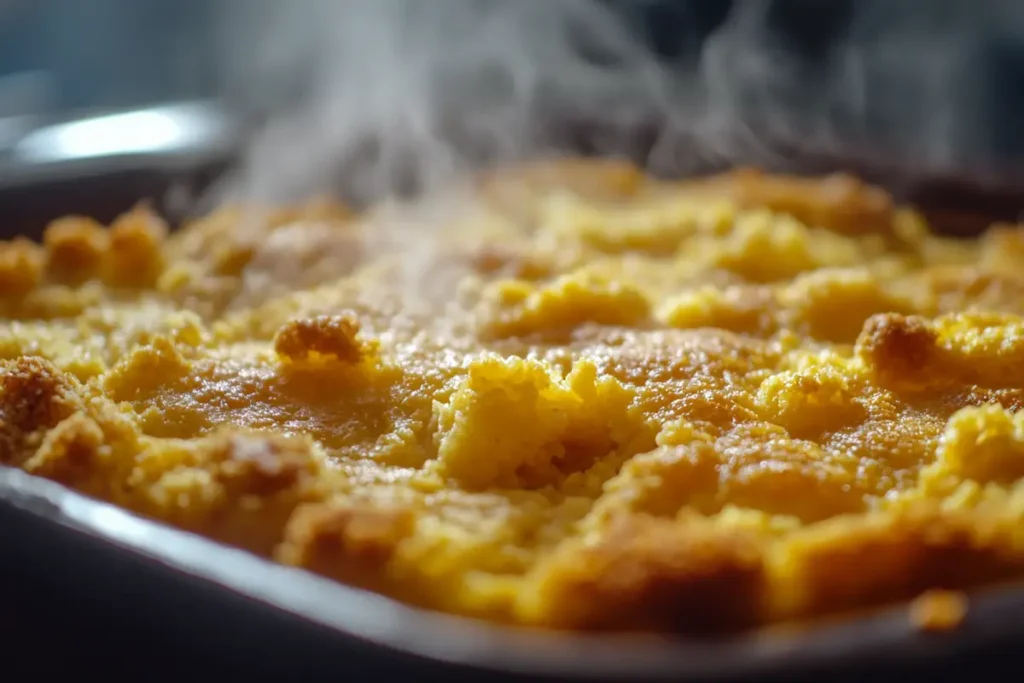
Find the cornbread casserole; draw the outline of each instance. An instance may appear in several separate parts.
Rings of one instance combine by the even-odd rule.
[[[1024,575],[1024,230],[997,226],[972,243],[933,236],[915,212],[894,207],[886,193],[843,176],[810,180],[740,172],[685,184],[655,181],[618,162],[565,162],[512,168],[479,179],[473,201],[453,202],[429,222],[407,226],[401,210],[359,217],[330,202],[263,214],[231,206],[173,232],[142,205],[107,227],[75,216],[50,224],[41,245],[15,238],[0,249],[0,461],[180,528],[420,606],[499,621],[568,629],[639,629],[707,635],[912,598],[933,589],[960,589]]]

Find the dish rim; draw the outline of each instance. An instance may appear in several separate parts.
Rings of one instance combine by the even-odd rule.
[[[808,627],[769,629],[719,642],[666,636],[623,634],[591,634],[537,631],[422,610],[373,593],[338,583],[137,515],[11,467],[0,467],[0,509],[28,514],[43,521],[56,532],[63,529],[195,581],[329,630],[333,636],[422,660],[480,672],[597,681],[630,680],[727,680],[747,675],[794,674],[818,671],[855,656],[859,660],[883,658],[889,663],[915,664],[942,659],[1000,637],[1024,634],[1024,583],[996,587],[971,596],[968,614],[961,626],[947,633],[925,633],[912,622],[906,604]]]

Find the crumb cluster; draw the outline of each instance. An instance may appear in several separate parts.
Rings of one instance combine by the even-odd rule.
[[[274,213],[230,206],[172,232],[143,205],[106,227],[77,216],[54,222],[40,244],[18,239],[0,246],[0,464],[17,467],[180,528],[423,607],[506,622],[570,629],[639,629],[707,635],[910,599],[934,589],[960,590],[1024,575],[1024,230],[997,226],[973,242],[940,239],[913,211],[894,206],[886,193],[845,177],[798,179],[742,171],[706,180],[668,184],[611,162],[560,162],[501,171],[479,178],[472,200],[421,230],[393,239],[386,214],[370,219],[326,202]]]

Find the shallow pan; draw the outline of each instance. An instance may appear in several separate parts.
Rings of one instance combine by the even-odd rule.
[[[1024,587],[997,588],[974,598],[966,622],[952,633],[921,633],[901,607],[820,627],[773,631],[714,643],[645,636],[593,636],[529,632],[425,612],[148,521],[11,468],[0,469],[0,545],[3,549],[6,590],[35,614],[50,643],[69,642],[64,653],[104,646],[106,656],[119,657],[130,644],[133,658],[153,653],[146,666],[169,659],[165,666],[178,664],[229,667],[235,672],[345,674],[378,672],[400,674],[415,680],[486,676],[490,680],[613,681],[729,681],[752,680],[857,680],[863,677],[926,672],[933,678],[969,667],[973,677],[1013,655],[1024,634]],[[48,594],[33,597],[25,585],[10,584],[17,573]],[[116,652],[109,651],[111,641],[121,643]],[[14,609],[20,631],[26,626]]]
[[[82,113],[55,120],[37,122],[0,141],[0,238],[18,235],[38,237],[48,221],[70,213],[90,216],[108,222],[143,198],[173,220],[182,218],[188,197],[198,192],[222,172],[238,147],[245,124],[214,102],[197,101],[176,103],[140,109]]]
[[[989,671],[1021,661],[1016,649],[1024,639],[1024,586],[993,589],[974,597],[965,624],[948,634],[923,634],[911,623],[905,606],[812,627],[781,629],[719,642],[691,641],[665,637],[597,636],[526,632],[425,612],[262,559],[138,517],[13,469],[0,468],[0,649],[7,668],[28,673],[104,671],[148,677],[153,674],[311,678],[401,675],[407,680],[460,680],[641,681],[859,680],[926,675],[932,680],[979,679]],[[1013,191],[1013,184],[893,174],[891,170],[873,176],[915,180],[899,186],[918,192],[917,198],[940,211],[966,207],[977,223],[1014,219],[1024,207],[1024,196]],[[75,187],[75,174],[40,172],[31,183],[8,176],[0,194],[0,208],[30,190],[45,198],[56,182]],[[157,153],[132,167],[97,164],[79,179],[111,184],[143,172],[148,163],[157,178],[171,178]],[[45,203],[46,219],[85,209],[71,196]],[[863,167],[835,160],[807,166],[815,172]],[[5,226],[26,224],[5,217]],[[199,155],[207,162],[219,155]]]

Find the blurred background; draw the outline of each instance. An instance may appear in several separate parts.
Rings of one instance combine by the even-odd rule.
[[[933,0],[915,3],[898,0],[542,0],[438,0],[417,6],[482,17],[496,7],[535,8],[569,22],[570,7],[599,6],[655,60],[672,81],[639,93],[622,88],[621,98],[639,103],[628,127],[677,128],[675,136],[649,132],[598,144],[575,135],[569,145],[603,153],[627,153],[647,164],[652,148],[661,145],[659,170],[676,173],[748,163],[774,168],[817,171],[845,168],[881,177],[898,191],[932,180],[979,186],[1005,216],[1019,212],[1017,168],[1024,157],[1024,129],[1016,122],[1024,97],[1024,4],[1008,0]],[[333,88],[332,98],[358,99],[395,79],[385,57],[416,66],[399,32],[379,29],[389,5],[392,19],[416,4],[397,0],[0,0],[0,216],[28,232],[58,213],[76,211],[107,218],[141,195],[154,199],[172,214],[194,206],[192,199],[250,146],[253,131],[274,117]],[[320,144],[340,134],[325,130],[321,116],[314,139],[299,140],[288,163],[321,170],[330,154],[336,163],[351,166],[349,143]],[[507,43],[527,55],[544,52],[522,23]],[[360,90],[339,88],[337,62],[356,62],[350,73],[361,76]],[[463,22],[461,31],[434,42],[453,51],[475,26]],[[135,115],[68,129],[67,124],[132,111]],[[338,46],[354,36],[368,42],[356,52]],[[610,69],[600,49],[585,58]],[[610,97],[612,101],[622,79],[605,82]],[[379,20],[354,28],[368,12]],[[563,91],[576,77],[553,80]],[[409,98],[393,101],[393,109],[408,108]],[[583,116],[609,111],[602,103]],[[956,192],[930,191],[947,198]],[[969,191],[964,202],[978,203]]]
[[[234,124],[217,112],[211,125],[204,109],[192,127],[201,129],[206,139],[189,142],[168,139],[158,120],[154,121],[122,119],[96,129],[56,128],[95,117],[169,104],[214,102],[224,90],[215,65],[218,2],[198,0],[0,0],[0,211],[6,233],[38,234],[45,222],[65,212],[92,214],[108,220],[139,198],[162,200],[174,183],[204,184],[213,167],[228,158]]]
[[[209,67],[213,60],[216,3],[202,0],[91,0],[84,2],[77,0],[3,0],[0,4],[0,116],[69,112],[82,109],[139,106],[170,99],[210,97],[217,94],[218,85],[213,71]]]

